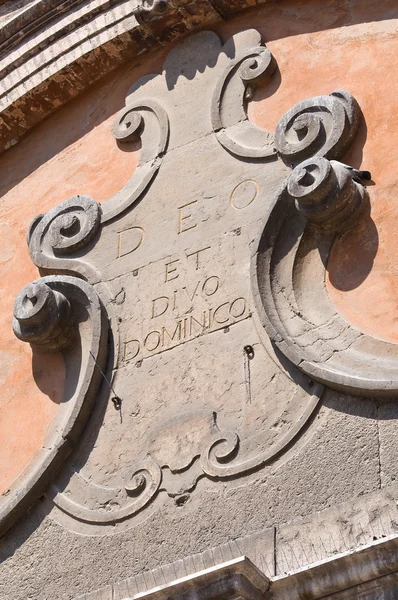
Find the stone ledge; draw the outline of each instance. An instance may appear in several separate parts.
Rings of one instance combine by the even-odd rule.
[[[218,598],[233,598],[245,600],[260,600],[269,587],[270,581],[266,576],[262,574],[250,560],[245,557],[238,558],[175,580],[170,583],[153,588],[145,592],[136,594],[130,598],[124,598],[123,600],[141,599],[146,600],[168,600],[172,598],[178,598],[182,600],[212,600]],[[100,591],[81,596],[77,600],[109,600],[114,596],[108,594],[107,588]]]
[[[247,557],[241,557],[170,582],[129,596],[119,595],[117,589],[111,586],[80,596],[75,600],[168,600],[172,598],[176,600],[221,600],[227,597],[238,600],[282,600],[286,598],[290,600],[319,600],[329,598],[339,600],[346,598],[360,598],[364,594],[369,598],[377,598],[372,594],[385,590],[397,589],[398,575],[398,535],[375,543],[359,551],[344,554],[283,577],[267,578]]]
[[[281,600],[289,596],[289,600],[299,600],[303,598],[310,600],[318,600],[332,597],[336,599],[345,597],[347,591],[350,598],[360,598],[359,594],[375,587],[374,583],[378,580],[378,587],[384,588],[383,578],[397,577],[398,569],[398,536],[394,535],[388,538],[374,542],[359,550],[345,553],[337,556],[333,559],[320,562],[312,565],[308,568],[299,570],[287,576],[272,578],[270,586],[270,591],[266,598],[270,600]]]
[[[181,581],[197,591],[206,579],[205,573],[220,574],[228,564],[229,572],[233,573],[234,565],[253,564],[269,584],[263,600],[299,600],[304,598],[308,600],[358,598],[372,590],[398,588],[398,559],[397,510],[398,485],[393,486],[312,515],[304,519],[258,532],[144,573],[123,580],[96,591],[80,596],[75,600],[142,600],[164,600],[168,598],[186,598],[184,588],[179,585]]]

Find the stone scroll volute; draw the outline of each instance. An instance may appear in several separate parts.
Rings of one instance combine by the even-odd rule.
[[[77,195],[34,220],[27,237],[31,256],[44,277],[26,288],[15,304],[14,331],[20,340],[72,355],[74,346],[80,348],[80,371],[75,396],[66,402],[68,417],[53,427],[52,456],[43,456],[40,480],[29,488],[21,479],[3,510],[3,531],[44,488],[53,504],[52,516],[71,529],[95,533],[98,527],[114,531],[134,524],[143,511],[198,493],[197,482],[204,479],[209,489],[216,481],[244,478],[273,464],[290,448],[298,448],[319,404],[324,385],[356,393],[398,394],[398,374],[391,365],[397,347],[377,341],[352,328],[333,308],[325,290],[325,264],[334,239],[353,224],[367,207],[367,192],[363,182],[369,175],[339,162],[356,136],[361,112],[355,99],[345,90],[302,101],[279,120],[275,133],[256,128],[247,118],[247,107],[257,86],[266,86],[275,74],[277,60],[261,42],[259,32],[251,30],[234,36],[223,45],[214,32],[203,32],[184,41],[168,54],[161,74],[146,77],[133,85],[112,129],[117,144],[140,138],[142,147],[139,166],[119,192],[99,206],[94,199]],[[99,408],[101,394],[110,398],[106,409]],[[61,451],[60,441],[70,439],[67,450]]]

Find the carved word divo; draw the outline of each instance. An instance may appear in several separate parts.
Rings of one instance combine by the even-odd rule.
[[[77,195],[33,220],[28,237],[31,259],[46,276],[27,286],[15,301],[14,330],[18,338],[43,351],[62,352],[67,366],[67,389],[75,390],[62,404],[41,454],[2,501],[1,515],[3,532],[60,471],[50,490],[60,520],[72,528],[74,520],[89,527],[124,525],[153,501],[193,493],[199,479],[228,479],[245,475],[277,460],[304,432],[319,403],[324,385],[361,394],[398,394],[397,348],[357,331],[338,314],[326,295],[325,280],[327,261],[334,239],[353,226],[367,208],[367,193],[362,180],[371,177],[340,162],[356,135],[360,117],[359,105],[346,90],[301,101],[280,119],[274,134],[253,126],[245,112],[257,86],[268,84],[277,64],[255,30],[238,33],[223,45],[213,32],[204,32],[175,47],[166,59],[163,72],[135,83],[112,130],[119,144],[141,138],[140,162],[127,184],[100,206],[91,198]],[[123,401],[121,420],[110,405],[103,417],[100,366]],[[210,115],[204,98],[212,91]],[[79,441],[85,440],[84,459],[79,452]],[[108,322],[113,332],[108,346]]]
[[[243,297],[238,297],[226,301],[223,297],[223,288],[220,277],[216,275],[211,275],[202,280],[198,280],[191,288],[185,286],[173,291],[171,295],[164,295],[153,298],[150,304],[149,330],[145,332],[142,338],[133,338],[125,342],[124,349],[124,360],[126,361],[141,357],[145,351],[152,353],[161,351],[194,338],[227,326],[231,325],[247,314],[247,300]],[[166,264],[166,275],[167,281],[172,281],[178,278],[176,265],[180,261],[176,260]],[[198,297],[206,307],[204,310],[196,308]]]

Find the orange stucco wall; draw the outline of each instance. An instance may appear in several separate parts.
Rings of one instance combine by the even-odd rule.
[[[398,210],[395,194],[398,168],[398,121],[398,97],[394,72],[398,46],[398,8],[395,0],[337,0],[326,3],[322,0],[279,0],[254,9],[215,29],[225,39],[242,28],[253,27],[259,29],[277,61],[279,72],[268,87],[259,91],[250,106],[250,118],[258,125],[273,130],[280,117],[297,102],[311,96],[329,93],[336,89],[347,89],[358,99],[364,115],[359,135],[345,162],[371,170],[374,183],[369,189],[372,213],[336,243],[330,260],[327,286],[332,300],[344,316],[363,330],[386,339],[398,340],[398,262],[395,258],[398,251],[394,225]],[[0,157],[0,233],[2,244],[0,259],[0,441],[0,490],[6,490],[41,445],[62,396],[64,369],[61,356],[36,356],[33,365],[30,347],[14,338],[11,326],[14,299],[21,289],[38,275],[29,258],[25,240],[25,233],[32,218],[76,193],[92,195],[98,201],[104,200],[122,187],[136,166],[139,153],[134,146],[117,146],[110,132],[114,115],[123,107],[125,94],[132,83],[144,74],[159,71],[166,50],[140,63],[126,66],[62,109],[32,132],[14,148]]]

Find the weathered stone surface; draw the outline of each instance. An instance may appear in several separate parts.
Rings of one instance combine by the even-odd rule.
[[[347,552],[331,560],[317,563],[308,569],[298,571],[288,577],[276,578],[271,582],[268,597],[273,600],[285,598],[288,593],[289,598],[298,600],[302,598],[315,599],[327,599],[360,598],[364,600],[393,599],[396,595],[397,573],[396,555],[397,543],[397,537],[393,536],[380,542],[373,543],[355,552]]]
[[[244,181],[238,179],[236,156],[249,156],[253,149],[241,136],[231,154],[225,151],[225,139],[232,139],[236,122],[241,123],[241,112],[234,113],[234,102],[241,102],[247,85],[241,65],[258,53],[259,34],[249,31],[228,43],[221,54],[217,36],[207,32],[177,47],[168,59],[175,69],[166,68],[166,81],[174,81],[172,91],[165,89],[161,76],[146,79],[129,94],[126,108],[117,120],[116,137],[129,137],[142,130],[143,149],[139,166],[125,187],[102,205],[100,231],[92,199],[74,197],[35,222],[28,238],[31,256],[40,269],[69,271],[92,282],[111,315],[116,346],[114,388],[123,402],[120,410],[97,408],[78,450],[49,493],[56,506],[51,515],[70,530],[90,534],[123,531],[162,511],[164,517],[187,505],[191,516],[200,508],[217,515],[215,498],[204,500],[218,485],[216,480],[226,480],[226,495],[218,510],[245,505],[246,514],[257,514],[257,524],[270,525],[269,508],[261,507],[261,488],[265,485],[283,495],[282,514],[297,514],[297,498],[300,494],[299,479],[305,487],[328,468],[312,465],[314,454],[333,463],[343,450],[335,435],[333,453],[323,439],[325,454],[315,451],[315,439],[305,469],[301,455],[295,469],[293,456],[290,478],[283,472],[247,475],[252,471],[271,464],[284,454],[309,422],[318,405],[322,389],[276,356],[259,326],[253,323],[255,312],[250,289],[250,255],[264,227],[264,206],[272,192],[275,196],[288,171],[282,163],[268,163],[271,154],[263,155],[264,165],[253,162],[249,173],[246,159]],[[223,81],[229,48],[240,51],[240,62],[236,63],[225,136],[219,140],[205,102],[199,106],[193,128],[181,126],[186,109],[180,97],[196,98],[202,85],[200,74],[188,84],[183,74],[201,45],[206,47],[210,64],[216,62]],[[373,489],[378,472],[371,440],[377,445],[375,423],[370,420],[366,447],[365,474],[361,479],[354,463],[348,480],[337,490],[337,496]],[[330,500],[329,481],[306,495],[307,507]],[[204,79],[218,76],[214,69],[198,69]],[[247,476],[251,491],[248,503],[247,487],[232,478]],[[201,167],[204,161],[209,165],[204,186]],[[317,422],[319,435],[326,430],[321,425],[325,409]],[[175,173],[180,173],[181,189],[175,188]],[[337,432],[344,446],[343,422]],[[305,449],[302,438],[293,453]],[[246,525],[238,518],[236,534]],[[352,447],[344,453],[359,459]],[[344,398],[345,411],[353,400]],[[138,444],[131,444],[131,430]],[[278,502],[270,509],[275,515]],[[139,200],[144,188],[147,196]]]
[[[390,593],[395,589],[397,564],[395,554],[397,543],[396,499],[397,487],[393,486],[383,492],[365,496],[355,503],[351,501],[314,515],[300,522],[291,523],[276,528],[275,535],[272,530],[245,537],[169,565],[164,565],[140,576],[115,583],[111,588],[104,588],[75,600],[93,600],[104,593],[117,600],[146,596],[162,598],[165,590],[179,598],[184,592],[185,586],[195,587],[198,577],[197,571],[201,571],[203,577],[212,577],[213,569],[225,562],[233,568],[234,556],[250,556],[252,561],[262,572],[267,574],[268,588],[264,598],[280,599],[287,596],[294,598],[332,598],[360,597],[375,598],[378,592]],[[276,556],[275,573],[271,563]],[[241,564],[240,558],[235,564]]]
[[[382,493],[364,495],[357,503],[351,502],[317,513],[297,524],[291,523],[276,529],[276,572],[279,577],[297,571],[310,564],[314,564],[337,555],[356,551],[360,548],[371,545],[376,541],[381,541],[398,533],[397,512],[397,486],[391,486]]]
[[[283,526],[240,538],[198,554],[191,555],[171,564],[163,564],[157,568],[117,582],[78,598],[88,600],[107,597],[117,600],[144,596],[148,594],[161,597],[165,589],[178,598],[186,585],[191,589],[197,585],[199,571],[202,577],[216,573],[221,564],[228,562],[231,576],[234,570],[233,564],[241,564],[240,556],[247,556],[269,580],[270,585],[265,598],[285,598],[286,594],[297,599],[307,597],[312,599],[330,597],[359,597],[366,592],[368,598],[374,598],[377,591],[394,589],[396,578],[396,547],[397,543],[396,502],[397,489],[395,485],[382,493],[368,495],[314,515],[299,522],[294,522]],[[273,563],[274,555],[284,572],[275,574]],[[344,591],[348,587],[350,592]]]
[[[397,445],[395,441],[395,437],[397,428],[397,421],[398,417],[396,407],[392,401],[387,401],[379,404],[377,413],[378,417],[380,452],[380,482],[382,487],[387,487],[398,480],[397,454],[398,452]]]

